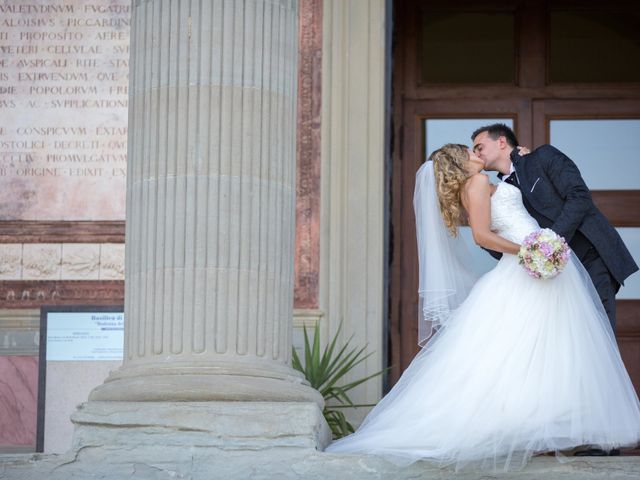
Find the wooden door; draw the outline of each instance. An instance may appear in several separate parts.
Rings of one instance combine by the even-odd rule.
[[[617,119],[640,120],[640,74],[639,67],[623,70],[610,67],[612,78],[572,77],[574,70],[565,68],[557,56],[566,54],[566,42],[561,38],[564,30],[575,21],[578,30],[602,19],[629,19],[620,35],[631,35],[636,42],[634,26],[640,17],[640,8],[630,2],[580,1],[544,2],[531,0],[473,1],[448,2],[437,0],[397,0],[394,4],[393,124],[394,138],[391,175],[391,201],[388,345],[390,370],[388,387],[392,386],[417,353],[417,258],[412,198],[416,171],[425,159],[425,119],[509,118],[521,144],[533,147],[549,142],[552,122],[560,120],[594,120]],[[437,58],[438,50],[425,47],[427,39],[447,43],[422,31],[436,24],[435,30],[449,28],[452,36],[468,30],[464,26],[484,23],[512,31],[513,41],[502,35],[503,48],[493,40],[481,41],[480,57],[486,52],[513,55],[507,68],[495,67],[499,62],[488,62],[500,71],[495,77],[466,75],[462,68],[450,69],[451,82],[441,75],[425,73],[427,60],[447,70],[446,62],[458,57]],[[633,157],[617,165],[630,188],[593,189],[594,200],[614,226],[632,229],[640,227],[640,178],[634,178],[631,184],[627,181],[630,174],[637,176],[632,166],[640,159]],[[618,300],[618,323],[617,336],[623,357],[636,388],[640,393],[640,296]],[[442,50],[456,52],[479,72],[483,65],[456,45],[448,46],[441,43]],[[640,47],[635,51],[632,43],[626,47],[625,56],[637,55],[636,65],[640,65]],[[604,28],[616,29],[621,22],[609,21]],[[490,35],[490,31],[478,27],[477,36]],[[474,41],[462,39],[473,49]],[[631,250],[640,264],[639,252]],[[602,43],[608,42],[605,30]],[[582,64],[575,68],[580,74]]]

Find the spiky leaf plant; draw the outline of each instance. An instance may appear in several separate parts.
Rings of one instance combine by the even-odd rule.
[[[321,354],[319,325],[315,324],[313,342],[310,341],[306,327],[303,328],[304,336],[304,366],[294,348],[292,354],[292,367],[303,373],[310,385],[321,393],[325,400],[324,416],[331,429],[334,438],[340,438],[354,432],[354,428],[347,420],[340,408],[355,407],[369,407],[373,405],[365,404],[357,405],[353,403],[348,394],[349,391],[368,380],[384,373],[387,370],[382,370],[373,374],[345,384],[340,381],[358,365],[366,360],[372,353],[365,354],[366,346],[359,348],[349,348],[353,335],[348,340],[338,351],[336,347],[342,325],[341,323],[334,337],[330,340]]]

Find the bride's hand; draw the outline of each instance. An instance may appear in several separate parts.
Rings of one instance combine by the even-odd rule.
[[[527,147],[521,146],[517,146],[518,152],[520,156],[523,156],[528,154],[531,152]]]

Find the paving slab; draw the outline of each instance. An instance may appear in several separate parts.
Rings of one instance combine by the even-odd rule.
[[[0,455],[0,480],[83,480],[87,479],[114,480],[132,479],[141,480],[159,480],[178,479],[201,480],[219,479],[224,480],[247,479],[255,480],[280,479],[347,479],[351,480],[370,479],[432,479],[436,480],[454,479],[469,480],[473,479],[562,480],[640,480],[640,457],[572,457],[561,463],[553,457],[536,457],[522,470],[510,472],[476,471],[457,471],[447,468],[440,468],[427,462],[417,462],[404,468],[377,456],[334,454],[296,449],[230,450],[195,446],[180,449],[146,446],[124,450],[117,448],[83,448],[76,452],[60,455],[22,454]]]

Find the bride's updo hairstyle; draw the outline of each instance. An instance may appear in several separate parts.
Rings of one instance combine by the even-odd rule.
[[[463,213],[461,195],[463,186],[470,176],[465,167],[469,157],[467,145],[459,144],[447,144],[431,153],[428,160],[433,161],[434,170],[440,209],[445,225],[451,234],[456,238]]]

